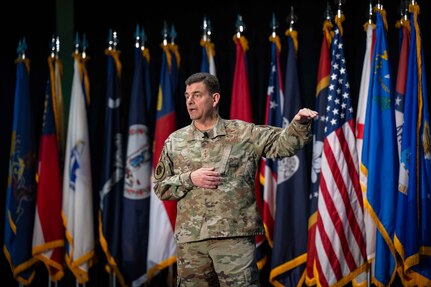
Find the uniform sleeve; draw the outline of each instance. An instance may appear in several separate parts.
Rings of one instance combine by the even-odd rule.
[[[305,146],[312,139],[311,124],[312,120],[305,124],[301,124],[293,120],[288,127],[284,129],[271,127],[263,133],[264,135],[262,139],[265,143],[262,150],[262,155],[263,157],[276,159],[279,158],[292,156]]]
[[[190,176],[191,172],[186,172],[179,174],[174,173],[173,163],[168,153],[167,149],[165,145],[162,151],[158,162],[155,169],[154,175],[155,185],[154,189],[155,193],[159,199],[164,200],[178,200],[185,196],[186,193],[191,190],[194,186],[191,180]]]

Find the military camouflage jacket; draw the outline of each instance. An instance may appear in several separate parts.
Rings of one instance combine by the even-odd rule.
[[[155,171],[155,193],[162,200],[177,200],[177,213],[175,231],[175,237],[178,243],[197,241],[209,238],[245,236],[264,234],[263,223],[257,208],[254,185],[256,171],[261,157],[272,158],[279,158],[293,155],[307,143],[311,140],[311,124],[299,124],[294,121],[286,129],[249,123],[237,120],[226,120],[219,118],[215,127],[208,133],[210,137],[204,138],[202,132],[196,129],[193,123],[172,133],[166,140]],[[222,175],[222,184],[216,189],[204,189],[193,185],[190,176],[191,172],[202,167],[214,167]]]

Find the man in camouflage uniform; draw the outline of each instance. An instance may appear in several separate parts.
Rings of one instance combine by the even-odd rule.
[[[254,186],[255,175],[260,158],[280,158],[294,155],[300,149],[311,139],[311,119],[317,116],[317,112],[307,109],[301,109],[295,116],[291,124],[285,129],[269,126],[257,125],[237,120],[225,120],[220,118],[217,111],[220,98],[220,87],[217,77],[207,73],[198,73],[190,76],[186,81],[185,98],[188,112],[192,121],[190,125],[174,132],[166,140],[155,171],[155,193],[162,200],[177,200],[177,212],[175,234],[177,249],[178,286],[259,286],[258,273],[255,256],[255,235],[264,234],[263,222],[257,208]]]

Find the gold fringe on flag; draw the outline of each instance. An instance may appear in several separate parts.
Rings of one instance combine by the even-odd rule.
[[[343,15],[339,16],[337,15],[334,20],[338,27],[339,27],[340,33],[342,36],[343,34],[343,30],[342,23],[345,19],[345,16]]]
[[[120,60],[119,57],[120,51],[111,49],[106,49],[105,51],[105,55],[111,55],[113,58],[115,63],[117,75],[120,79],[122,70],[122,65]]]
[[[285,34],[286,36],[290,36],[292,39],[294,44],[295,54],[296,55],[297,55],[298,49],[298,45],[297,34],[298,34],[296,30],[292,30],[288,29],[289,30],[286,30]]]
[[[166,56],[169,70],[170,70],[172,59],[171,54],[170,54],[168,45],[160,44],[162,45],[160,45],[162,49]]]
[[[270,43],[271,42],[274,42],[276,46],[278,52],[282,51],[281,50],[281,45],[279,36],[272,36],[272,34],[269,38]]]
[[[245,53],[249,48],[248,46],[248,42],[247,40],[244,36],[240,36],[239,39],[241,45]],[[238,39],[237,35],[236,33],[233,37],[233,40],[235,44]]]
[[[385,29],[385,31],[388,31],[388,27],[386,14],[386,10],[382,8],[381,8],[378,6],[377,6],[373,8],[374,13],[375,12],[379,11],[382,17]]]
[[[367,21],[368,22],[364,23],[363,27],[364,31],[367,31],[369,26],[371,26],[374,30],[376,27],[374,23],[370,23]]]
[[[215,56],[215,48],[214,43],[211,42],[207,40],[201,39],[200,41],[200,45],[206,49],[206,51],[208,59],[209,61],[210,55]]]
[[[85,64],[88,59],[89,58],[83,58],[81,54],[77,53],[73,53],[72,57],[78,60],[78,66],[80,77],[82,80],[84,84],[85,94],[87,107],[88,106],[90,105],[90,86],[88,74]]]
[[[407,28],[409,32],[411,32],[410,21],[410,20],[402,18],[403,19],[398,20],[395,25],[396,28],[402,28],[400,27]]]
[[[143,48],[141,52],[143,57],[147,60],[148,64],[150,61],[150,56],[149,49],[147,48]]]
[[[180,54],[178,48],[178,46],[174,44],[169,44],[168,46],[169,50],[173,52],[176,58],[177,62],[177,66],[180,66],[181,58],[180,59]]]
[[[52,104],[54,116],[56,134],[59,156],[60,162],[60,166],[62,166],[63,159],[64,153],[65,142],[64,131],[64,106],[62,93],[61,86],[61,79],[63,72],[62,62],[59,58],[48,56],[48,62],[50,77]],[[56,75],[58,71],[59,75]]]
[[[326,38],[328,46],[329,47],[331,46],[332,40],[334,34],[333,29],[333,25],[329,20],[325,20],[323,24],[323,29],[322,29]]]
[[[17,58],[15,61],[15,63],[19,63],[24,62],[24,63],[26,67],[27,72],[29,73],[30,71],[30,59],[26,58]]]

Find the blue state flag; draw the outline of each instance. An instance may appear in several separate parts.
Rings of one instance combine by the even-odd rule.
[[[393,280],[395,272],[395,258],[393,241],[396,200],[396,194],[398,174],[398,154],[395,117],[395,100],[387,42],[387,38],[381,9],[376,12],[376,34],[375,45],[372,58],[371,74],[364,127],[362,154],[362,170],[365,176],[366,198],[365,206],[369,211],[378,228],[376,235],[376,247],[374,280],[384,285],[388,285]]]
[[[6,199],[6,206],[4,236],[4,249],[5,256],[10,265],[14,278],[21,283],[27,285],[31,283],[35,276],[35,272],[33,266],[37,259],[32,256],[32,241],[35,211],[37,187],[35,180],[36,170],[37,165],[34,121],[32,117],[31,103],[29,81],[29,59],[20,57],[17,61],[16,68],[16,79],[14,108],[8,180]],[[25,42],[20,43],[20,48],[24,48]]]
[[[106,98],[104,130],[103,151],[101,163],[101,177],[99,190],[100,196],[99,231],[100,243],[105,254],[109,267],[108,272],[114,272],[119,282],[124,286],[124,278],[119,268],[121,260],[121,246],[123,191],[124,186],[123,159],[123,145],[122,135],[120,127],[120,117],[121,95],[120,83],[121,79],[121,65],[119,57],[119,51],[112,49],[106,49],[107,61]]]
[[[419,5],[410,5],[410,12],[411,36],[408,65],[407,79],[404,108],[404,121],[401,139],[400,167],[397,203],[397,213],[395,231],[395,243],[396,249],[401,258],[403,265],[403,272],[409,284],[421,286],[431,283],[431,172],[431,141],[425,69],[425,62],[418,17],[419,11]]]
[[[147,87],[150,83],[147,76],[148,72],[146,69],[148,67],[149,53],[147,49],[142,50],[141,47],[136,47],[134,53],[134,71],[129,111],[127,143],[127,148],[125,164],[124,191],[123,195],[122,236],[122,256],[124,272],[126,282],[139,285],[147,281],[147,260],[150,204],[151,186],[151,170],[152,148],[148,127],[149,119],[147,100],[150,94],[147,94]]]
[[[309,195],[307,168],[305,154],[305,150],[300,150],[294,156],[284,158],[278,161],[278,171],[273,246],[272,255],[272,266],[270,274],[270,282],[276,281],[284,286],[300,286],[304,282],[305,276],[303,276],[305,268],[307,256],[307,244],[308,230],[307,226],[308,216],[308,193]],[[297,64],[297,34],[295,30],[287,30],[287,51],[286,72],[284,86],[284,104],[282,108],[282,127],[286,128],[297,112],[302,107],[301,103]]]

